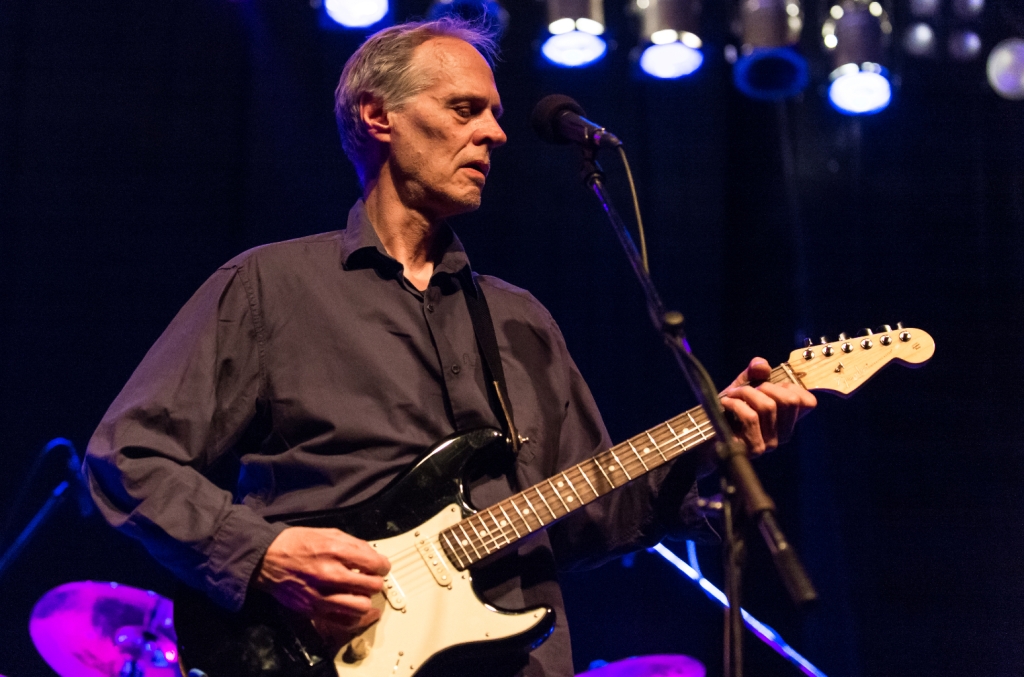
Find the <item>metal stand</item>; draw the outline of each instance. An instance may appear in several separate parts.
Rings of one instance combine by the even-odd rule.
[[[716,389],[710,377],[692,352],[685,338],[683,315],[678,311],[666,310],[628,230],[612,204],[603,182],[604,175],[596,160],[596,149],[584,146],[582,173],[583,182],[597,197],[606,213],[644,293],[650,318],[677,362],[699,403],[705,411],[716,435],[715,448],[724,479],[723,490],[726,539],[726,589],[729,601],[725,637],[725,674],[729,677],[742,677],[742,621],[740,601],[740,590],[743,544],[734,525],[733,504],[737,501],[743,506],[745,514],[756,523],[771,552],[778,572],[795,603],[800,604],[815,600],[817,596],[809,579],[774,519],[775,505],[764,490],[749,461],[745,445],[736,438],[727,419]]]
[[[53,489],[48,499],[21,532],[0,558],[0,580],[40,529],[75,491],[72,482],[77,482],[80,471],[81,461],[73,444],[65,438],[54,438],[43,448],[39,461],[56,448],[64,448],[69,451],[68,470],[74,479],[63,481]],[[91,508],[80,501],[79,507],[84,517]],[[25,492],[15,502],[14,509],[18,509]],[[38,462],[30,473],[29,480],[39,467]]]

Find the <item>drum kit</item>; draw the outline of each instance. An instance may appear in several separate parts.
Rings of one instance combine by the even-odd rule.
[[[81,581],[64,584],[49,591],[34,605],[28,629],[36,649],[53,670],[62,677],[181,677],[177,657],[177,640],[173,624],[173,602],[155,593],[112,582]],[[600,666],[583,673],[577,677],[705,677],[705,668],[699,661],[683,655],[652,655],[629,658]]]

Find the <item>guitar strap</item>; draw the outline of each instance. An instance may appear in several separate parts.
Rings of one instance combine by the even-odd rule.
[[[515,426],[511,401],[509,397],[492,319],[486,299],[481,288],[471,271],[468,276],[473,286],[473,290],[465,290],[464,296],[485,367],[485,379],[489,384],[489,398],[493,410],[499,421],[504,421],[504,430],[510,441],[514,452],[518,453],[524,440],[519,434]]]

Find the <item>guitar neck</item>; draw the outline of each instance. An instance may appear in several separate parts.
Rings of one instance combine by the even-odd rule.
[[[698,406],[559,473],[461,521],[440,533],[440,542],[451,562],[460,570],[515,543],[520,539],[551,524],[578,509],[713,438],[715,434],[704,409]],[[790,382],[802,385],[787,362],[771,371],[770,382]]]

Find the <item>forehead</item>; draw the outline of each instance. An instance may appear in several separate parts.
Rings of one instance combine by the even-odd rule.
[[[448,85],[469,86],[484,86],[494,89],[493,73],[486,60],[472,45],[460,39],[445,36],[430,39],[417,47],[413,54],[412,65],[430,80],[429,88]]]

